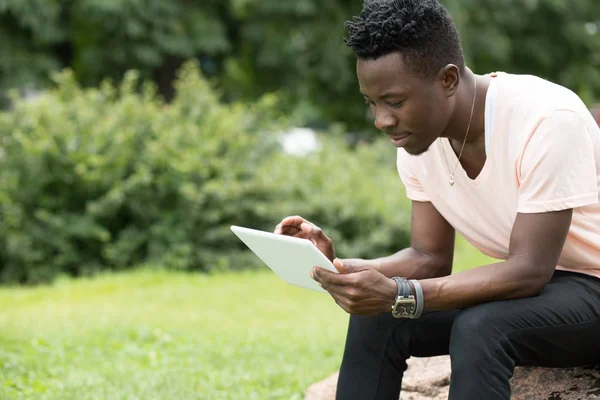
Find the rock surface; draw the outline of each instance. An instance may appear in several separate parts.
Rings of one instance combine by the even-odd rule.
[[[600,400],[600,366],[593,368],[583,368],[561,369],[518,367],[511,381],[512,391],[512,400]],[[408,368],[403,379],[400,400],[447,400],[450,378],[450,360],[448,356],[428,358],[412,358],[408,360]],[[334,400],[338,374],[336,373],[323,380],[312,385],[307,390],[305,400]]]

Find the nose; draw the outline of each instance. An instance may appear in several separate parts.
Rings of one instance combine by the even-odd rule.
[[[377,129],[381,130],[385,130],[385,129],[394,127],[398,124],[396,118],[389,114],[381,112],[377,112],[375,115],[375,119],[374,124]]]

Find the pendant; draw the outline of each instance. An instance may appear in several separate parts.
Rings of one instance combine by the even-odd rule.
[[[449,182],[450,186],[454,186],[455,182],[452,174],[450,177],[450,178]]]

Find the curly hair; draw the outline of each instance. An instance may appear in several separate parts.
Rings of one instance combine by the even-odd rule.
[[[348,32],[348,37],[343,40],[361,59],[375,59],[397,51],[403,55],[405,60],[417,75],[423,78],[430,78],[440,71],[446,64],[453,64],[457,66],[462,74],[465,68],[464,57],[458,33],[446,9],[436,0],[365,0],[361,13],[343,24]]]

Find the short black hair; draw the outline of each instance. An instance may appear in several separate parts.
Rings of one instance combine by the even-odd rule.
[[[463,51],[457,30],[446,8],[436,0],[365,0],[361,13],[343,24],[348,32],[348,37],[343,40],[361,59],[376,59],[394,52],[402,53],[404,59],[418,76],[426,79],[432,77],[448,64],[455,64],[463,75],[465,67]]]

